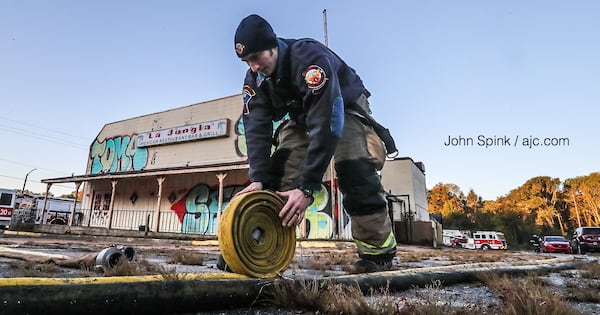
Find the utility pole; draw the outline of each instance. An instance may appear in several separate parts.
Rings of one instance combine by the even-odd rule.
[[[326,9],[323,10],[324,28],[324,42],[325,46],[328,46],[328,40],[327,23],[327,13]]]
[[[338,238],[342,238],[343,224],[343,211],[341,207],[338,207],[337,198],[338,195],[337,192],[336,175],[334,166],[335,164],[335,157],[333,156],[331,157],[329,170],[330,186],[331,209],[331,213],[335,216],[336,209],[339,209],[337,216],[337,221],[335,221],[335,233]],[[325,8],[323,11],[324,37],[324,43],[328,48],[328,40],[327,17],[327,12]]]
[[[27,180],[30,173],[36,170],[36,168],[32,169],[26,174],[23,185],[21,192],[23,195],[25,190]]]

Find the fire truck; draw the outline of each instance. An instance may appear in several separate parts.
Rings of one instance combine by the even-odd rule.
[[[471,232],[467,230],[444,229],[443,230],[443,244],[447,246],[454,247],[463,247],[463,244],[466,243],[467,239],[472,237]]]
[[[505,238],[504,233],[495,231],[477,231],[472,234],[472,237],[468,238],[466,243],[462,244],[464,248],[473,249],[480,249],[484,250],[497,249],[507,249],[507,242]]]

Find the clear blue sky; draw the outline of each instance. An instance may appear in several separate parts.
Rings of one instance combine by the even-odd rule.
[[[21,189],[26,173],[35,168],[28,177],[27,188],[39,192],[46,191],[41,179],[84,174],[89,145],[106,123],[240,93],[246,66],[235,58],[232,36],[240,19],[254,12],[268,19],[280,37],[324,39],[323,9],[327,9],[329,46],[356,69],[373,95],[371,102],[375,117],[391,129],[402,155],[425,163],[428,189],[439,182],[457,184],[465,193],[471,188],[485,199],[496,199],[537,175],[565,179],[599,171],[600,141],[598,122],[600,115],[600,43],[598,39],[600,2],[596,1],[292,1],[130,1],[0,0],[0,138],[3,144],[0,159],[0,187]],[[525,147],[521,141],[527,137],[568,139],[568,145]],[[479,145],[478,137],[510,138],[509,147],[497,141],[487,148]],[[75,190],[71,184],[54,186],[51,191],[57,195]],[[467,146],[444,146],[449,137],[462,137]]]

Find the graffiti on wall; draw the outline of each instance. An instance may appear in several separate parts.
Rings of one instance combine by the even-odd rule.
[[[240,117],[237,121],[234,126],[236,136],[235,145],[236,152],[240,157],[247,156],[247,149],[246,144],[245,131],[243,123],[243,116],[240,116]]]
[[[181,233],[187,233],[216,235],[218,224],[217,220],[218,202],[218,187],[211,187],[205,184],[199,184],[193,188],[185,195],[171,206],[171,210],[177,214],[181,225]],[[312,239],[318,238],[323,239],[333,238],[338,211],[332,211],[331,207],[330,188],[329,183],[324,183],[321,190],[315,193],[315,201],[307,208],[305,217],[306,222],[307,238]],[[234,185],[223,188],[223,211],[237,191],[241,190],[246,186]]]
[[[119,136],[104,139],[103,141],[95,140],[90,149],[90,158],[92,162],[90,174],[111,173],[116,172],[142,170],[147,164],[149,158],[148,149],[144,147],[136,147],[138,134]],[[243,122],[243,115],[241,115],[234,126],[236,137],[234,144],[237,155],[241,157],[247,156],[247,151],[245,133]],[[277,129],[284,121],[290,118],[286,116],[281,120],[273,123],[273,134]],[[156,156],[151,157],[154,160]]]
[[[238,156],[243,157],[247,156],[247,152],[246,141],[245,131],[243,123],[243,116],[242,114],[235,124],[234,128],[236,136],[235,145],[236,152]],[[280,125],[285,121],[290,119],[288,114],[280,120],[273,123],[273,129],[272,131],[274,135]],[[273,146],[273,151],[275,148]]]
[[[136,147],[137,134],[107,138],[102,141],[95,140],[90,149],[90,159],[92,160],[90,174],[95,174],[142,170],[146,167],[149,160],[148,148],[140,148]],[[218,226],[217,218],[218,206],[218,187],[204,184],[198,184],[172,205],[171,210],[177,214],[181,227],[181,233],[190,233],[216,235]],[[345,213],[337,208],[332,210],[330,182],[323,182],[321,190],[315,193],[315,201],[307,208],[305,217],[306,229],[306,237],[310,239],[325,239],[332,238],[336,230],[344,231],[348,229],[349,219]],[[235,148],[238,156],[247,156],[245,133],[242,114],[233,127],[236,135]],[[224,186],[222,210],[226,208],[233,196],[246,186],[240,185]],[[99,210],[93,216],[97,224],[105,223],[106,217]],[[282,120],[273,123],[273,134],[284,121],[290,118],[286,115]],[[343,227],[336,229],[339,212],[343,215]],[[149,162],[153,165],[155,154]]]
[[[148,158],[148,148],[138,148],[136,145],[137,134],[121,136],[105,139],[101,142],[96,139],[90,149],[90,158],[92,162],[90,173],[95,174],[139,170],[143,169],[146,165]]]

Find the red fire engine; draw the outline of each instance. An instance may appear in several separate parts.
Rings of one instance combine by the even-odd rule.
[[[507,249],[507,243],[504,235],[502,232],[492,231],[477,231],[473,233],[472,237],[467,239],[467,242],[463,244],[463,247],[470,249],[480,249],[484,250],[495,249]]]

